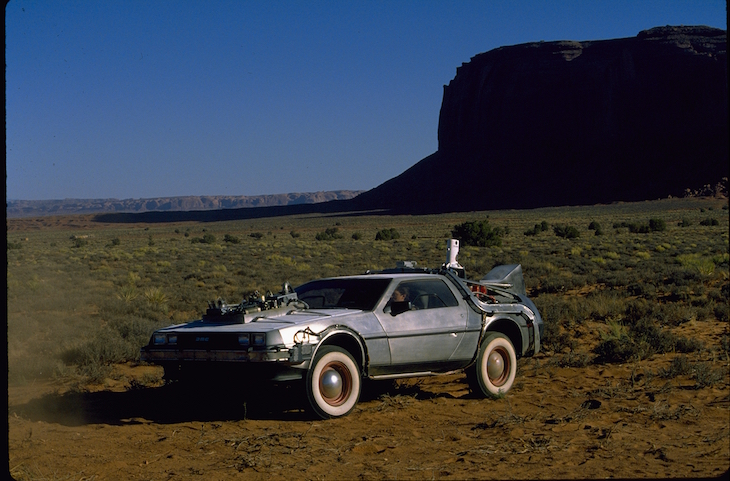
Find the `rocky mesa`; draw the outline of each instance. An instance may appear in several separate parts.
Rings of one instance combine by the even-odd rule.
[[[394,178],[352,200],[362,206],[414,213],[574,205],[643,200],[681,195],[687,189],[695,189],[728,176],[728,115],[726,31],[702,26],[666,26],[640,32],[636,37],[609,40],[537,42],[499,48],[477,55],[457,69],[456,77],[445,87],[438,128],[439,150]]]
[[[6,211],[8,217],[17,217],[98,213],[137,213],[155,211],[169,212],[186,211],[201,211],[244,208],[281,206],[319,203],[337,200],[346,200],[357,196],[361,191],[339,190],[341,191],[330,191],[249,196],[186,196],[139,199],[75,199],[53,200],[13,200],[7,202]]]

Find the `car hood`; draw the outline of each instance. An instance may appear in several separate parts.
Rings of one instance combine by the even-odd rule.
[[[356,316],[364,312],[360,310],[346,309],[310,309],[308,310],[289,310],[284,313],[268,313],[264,311],[260,313],[249,322],[243,323],[215,323],[198,320],[187,323],[170,326],[158,330],[157,332],[168,333],[219,332],[259,332],[276,331],[289,328],[317,324],[324,322],[328,325],[339,322],[333,319],[349,316]]]

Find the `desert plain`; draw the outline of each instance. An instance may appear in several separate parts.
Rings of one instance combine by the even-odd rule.
[[[713,478],[726,475],[730,462],[730,332],[728,316],[728,199],[698,198],[596,206],[446,214],[435,216],[315,215],[205,223],[97,223],[91,215],[8,219],[8,230],[8,466],[16,480],[189,479],[464,479]],[[208,301],[220,296],[233,301],[254,290],[277,289],[285,279],[295,285],[319,276],[354,274],[408,260],[435,267],[444,262],[446,240],[456,224],[485,219],[500,229],[501,243],[490,247],[463,246],[459,261],[477,279],[498,263],[522,263],[528,292],[546,319],[545,344],[537,356],[520,359],[516,385],[500,399],[485,399],[470,393],[463,373],[368,384],[350,416],[327,421],[317,420],[303,407],[296,385],[266,389],[231,378],[228,383],[189,385],[164,382],[161,368],[138,363],[138,351],[155,328],[199,317]],[[396,229],[397,239],[374,240],[380,229]],[[580,235],[565,235],[571,225]],[[317,241],[330,228],[331,237]]]

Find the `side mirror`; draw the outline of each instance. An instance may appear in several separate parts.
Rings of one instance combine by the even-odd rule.
[[[404,312],[410,311],[412,307],[410,301],[391,301],[391,315],[396,316]]]

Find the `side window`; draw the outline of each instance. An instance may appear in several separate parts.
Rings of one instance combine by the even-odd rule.
[[[425,279],[424,280],[406,281],[399,283],[391,297],[391,301],[410,301],[414,309],[428,309],[457,306],[458,302],[449,288],[441,279]]]

